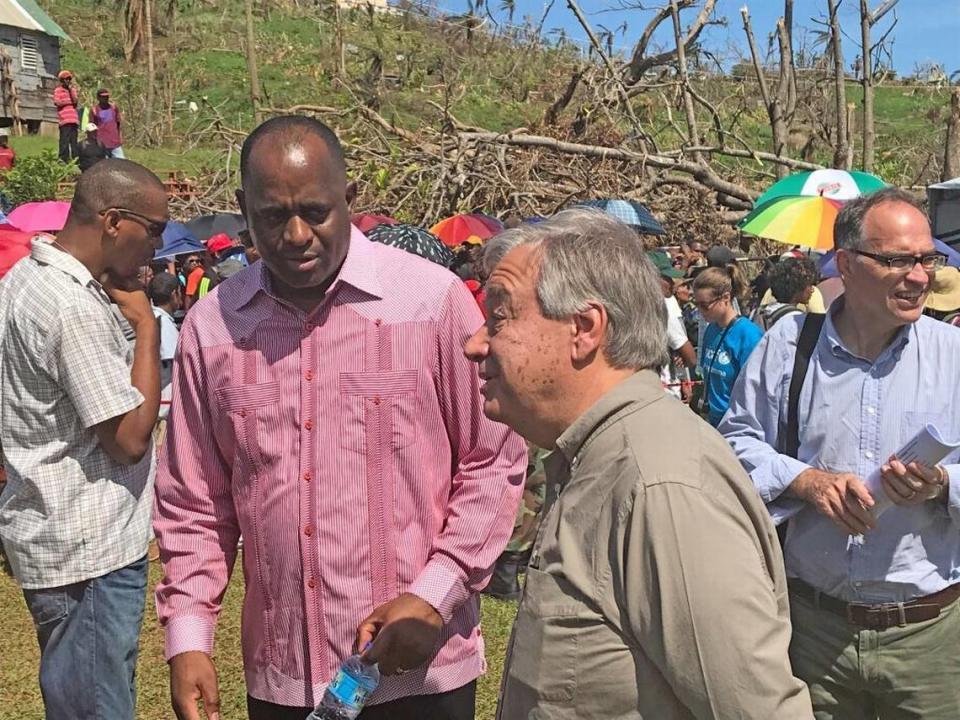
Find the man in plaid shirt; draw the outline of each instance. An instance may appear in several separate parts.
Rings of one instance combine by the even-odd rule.
[[[134,673],[147,578],[147,549],[152,501],[152,432],[159,406],[159,329],[143,289],[135,286],[139,268],[151,260],[168,218],[166,194],[161,182],[146,168],[125,160],[105,160],[80,178],[64,230],[56,238],[36,237],[30,256],[20,261],[0,283],[0,445],[8,478],[0,498],[0,538],[34,620],[41,650],[40,683],[48,718],[68,719],[131,720],[135,717]],[[126,340],[110,303],[114,302],[137,334],[133,347]]]

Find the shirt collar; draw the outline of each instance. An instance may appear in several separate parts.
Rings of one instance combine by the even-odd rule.
[[[620,412],[630,406],[643,407],[666,396],[659,376],[652,371],[644,370],[636,373],[615,386],[604,395],[566,429],[556,441],[557,448],[573,467],[577,464],[576,457],[582,447],[595,432],[608,423],[615,421]]]
[[[350,244],[344,261],[336,278],[327,292],[327,298],[336,292],[341,284],[346,284],[369,295],[382,299],[383,291],[378,274],[376,251],[372,242],[355,227],[351,225]],[[253,266],[256,271],[253,279],[242,288],[237,295],[236,308],[240,309],[247,304],[260,292],[264,293],[273,297],[271,276],[264,262],[260,261]]]
[[[844,299],[842,295],[829,306],[824,326],[824,335],[829,345],[831,352],[835,355],[845,355],[865,362],[869,362],[852,351],[846,346],[837,329],[834,321],[836,313],[844,306]],[[915,332],[915,323],[910,323],[900,328],[892,341],[870,365],[881,363],[892,357],[898,357]]]
[[[73,256],[54,245],[52,236],[38,235],[32,239],[31,257],[38,263],[54,268],[75,279],[84,287],[91,287],[109,302],[105,292],[100,282],[93,278],[88,269]]]

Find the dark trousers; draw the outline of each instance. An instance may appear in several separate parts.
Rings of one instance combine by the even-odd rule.
[[[359,716],[357,720],[475,720],[475,706],[476,680],[458,689],[440,694],[407,697],[367,707]],[[301,708],[278,705],[253,698],[248,695],[247,700],[249,720],[305,720],[313,708]]]
[[[77,158],[79,154],[78,131],[78,126],[75,124],[68,124],[59,126],[59,158],[62,162],[67,163],[73,158]]]

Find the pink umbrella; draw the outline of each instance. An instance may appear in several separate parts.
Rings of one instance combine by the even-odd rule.
[[[63,229],[71,203],[59,201],[43,201],[26,203],[15,208],[7,217],[8,223],[25,232],[58,232]]]
[[[9,224],[0,224],[0,279],[21,259],[30,253],[32,234],[23,232]]]

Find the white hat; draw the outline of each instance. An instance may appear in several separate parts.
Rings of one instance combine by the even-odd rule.
[[[98,131],[98,127],[96,124],[92,123],[88,123],[85,128],[85,132],[89,133],[92,132],[96,132]]]
[[[7,128],[0,128],[0,137],[8,137],[9,135],[9,129]]]

